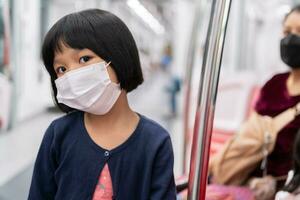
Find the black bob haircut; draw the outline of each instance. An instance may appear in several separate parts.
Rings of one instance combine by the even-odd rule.
[[[83,49],[87,48],[95,53],[100,57],[107,62],[111,62],[110,65],[114,70],[120,83],[121,88],[128,92],[132,91],[136,88],[143,82],[143,78],[137,46],[131,33],[123,21],[110,12],[98,9],[89,9],[83,11],[72,13],[65,16],[55,23],[46,35],[42,47],[42,59],[47,70],[50,75],[52,88],[53,92],[53,96],[57,106],[64,112],[68,112],[76,110],[58,102],[56,97],[57,93],[57,89],[54,81],[58,78],[53,67],[54,57],[56,52],[61,52],[62,45],[76,49]]]

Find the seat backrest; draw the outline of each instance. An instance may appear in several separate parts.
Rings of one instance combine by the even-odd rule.
[[[241,81],[242,82],[233,82],[221,85],[218,92],[218,97],[216,106],[216,110],[215,119],[212,137],[211,142],[211,146],[210,150],[211,156],[218,152],[222,147],[225,143],[225,142],[231,138],[240,126],[243,121],[247,119],[252,111],[259,95],[260,87],[256,85],[249,83]]]

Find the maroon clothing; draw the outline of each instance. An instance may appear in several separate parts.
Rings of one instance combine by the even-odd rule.
[[[284,111],[289,108],[295,106],[300,100],[300,95],[294,96],[290,96],[288,92],[287,85],[287,80],[289,76],[289,73],[284,73],[282,74],[278,74],[273,77],[265,84],[261,90],[259,98],[255,106],[255,111],[261,115],[267,115],[273,117]],[[276,177],[278,176],[287,175],[288,171],[292,168],[292,157],[293,145],[295,137],[297,132],[300,127],[300,117],[298,117],[290,123],[281,130],[278,134],[274,150],[268,157],[268,161],[267,170],[268,174],[272,175]]]

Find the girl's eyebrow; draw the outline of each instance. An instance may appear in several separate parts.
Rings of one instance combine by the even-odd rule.
[[[81,49],[80,51],[79,49],[77,53],[83,53],[88,54],[92,54],[92,52],[90,50],[86,49]]]
[[[60,60],[56,58],[54,58],[53,63],[54,66],[55,64],[60,62]]]

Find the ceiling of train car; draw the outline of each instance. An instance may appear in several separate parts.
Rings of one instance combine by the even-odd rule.
[[[138,0],[159,22],[163,25],[168,32],[172,32],[173,28],[174,18],[176,10],[175,10],[173,5],[178,1],[182,1],[180,0]],[[79,2],[77,3],[85,2],[84,0],[47,0],[49,1],[58,4],[68,5],[69,4]],[[86,2],[97,2],[106,1],[110,3],[126,3],[127,0],[90,0]],[[185,0],[188,1],[192,1],[190,0]]]
[[[174,19],[174,3],[179,0],[136,0],[150,12],[153,16],[164,28],[168,33],[172,32],[173,28],[172,23],[173,25]],[[123,3],[127,1],[125,0],[112,0],[112,2],[121,2]],[[191,0],[186,0],[189,1]]]
[[[153,13],[154,16],[157,17],[160,22],[166,27],[166,30],[172,30],[172,24],[173,24],[172,20],[174,20],[174,6],[173,6],[176,1],[177,0],[140,0],[140,1],[149,11]]]

